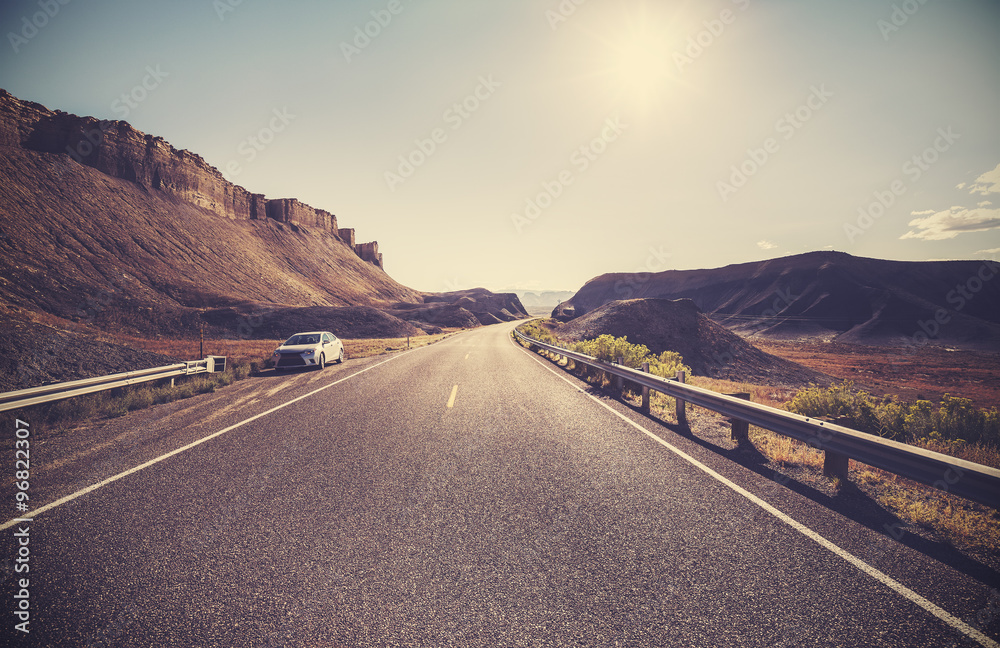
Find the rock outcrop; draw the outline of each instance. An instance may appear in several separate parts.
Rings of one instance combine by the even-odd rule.
[[[377,242],[364,243],[356,244],[355,247],[357,253],[360,258],[381,268],[383,268],[383,259],[382,255],[378,250],[378,243]]]
[[[230,219],[249,220],[271,219],[280,222],[318,229],[344,242],[362,258],[382,269],[383,265],[376,243],[355,244],[353,230],[340,229],[335,215],[300,202],[295,198],[266,199],[264,195],[252,193],[228,181],[219,170],[194,153],[176,149],[162,138],[140,132],[124,121],[101,120],[50,110],[37,103],[21,100],[0,89],[0,145],[65,156],[62,160],[66,166],[75,163],[91,167],[111,176],[166,193]],[[350,232],[348,241],[343,232]]]

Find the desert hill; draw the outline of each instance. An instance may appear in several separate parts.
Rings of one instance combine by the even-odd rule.
[[[904,345],[929,343],[984,350],[1000,350],[1000,281],[991,281],[1000,271],[1000,265],[982,261],[899,262],[855,257],[840,252],[815,252],[760,262],[739,264],[713,269],[637,274],[619,273],[602,275],[589,281],[578,293],[555,309],[552,316],[567,320],[578,317],[612,301],[637,298],[689,299],[708,316],[743,335],[756,335],[777,339],[818,339],[867,344]],[[936,315],[944,321],[935,323]]]
[[[219,171],[194,154],[173,148],[161,138],[143,134],[122,121],[102,121],[51,110],[0,91],[0,301],[0,308],[15,318],[49,321],[48,316],[109,331],[148,335],[184,335],[194,332],[203,322],[220,329],[256,318],[262,310],[307,308],[294,317],[285,310],[286,321],[342,323],[350,329],[337,331],[346,337],[360,337],[369,329],[406,335],[420,330],[388,313],[391,306],[446,301],[446,297],[410,289],[388,276],[377,243],[356,243],[354,229],[339,227],[336,215],[291,199],[269,199],[226,181]],[[383,312],[377,325],[352,310],[337,315],[331,308],[372,308]],[[501,307],[463,322],[474,327],[491,315],[504,319]],[[516,316],[523,316],[523,308],[506,297],[498,299]],[[265,327],[251,327],[252,336],[274,333]],[[480,294],[479,304],[491,301]]]
[[[695,374],[718,378],[745,381],[750,380],[768,384],[785,384],[830,383],[829,377],[794,363],[761,351],[740,337],[702,314],[690,299],[672,300],[651,298],[613,301],[558,327],[554,332],[558,337],[572,341],[591,339],[603,334],[627,338],[629,342],[645,345],[656,354],[669,350],[679,352]]]

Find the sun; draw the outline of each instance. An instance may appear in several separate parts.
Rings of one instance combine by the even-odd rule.
[[[667,90],[671,82],[670,55],[666,41],[659,32],[650,25],[639,25],[617,43],[610,45],[609,62],[609,71],[621,94],[637,100],[644,105],[651,103]]]
[[[595,72],[621,102],[646,111],[652,110],[662,105],[676,89],[679,79],[672,55],[675,44],[672,22],[660,9],[654,9],[646,2],[622,2],[609,9],[601,18],[604,28],[600,33],[599,58],[595,66]]]

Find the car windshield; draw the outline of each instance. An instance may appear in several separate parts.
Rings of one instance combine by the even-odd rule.
[[[302,345],[306,345],[317,344],[319,341],[319,335],[294,335],[285,342],[285,346]]]

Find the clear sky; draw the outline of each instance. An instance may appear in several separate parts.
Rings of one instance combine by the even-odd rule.
[[[10,0],[1,8],[0,88],[53,109],[127,122],[204,157],[236,183],[270,198],[293,197],[336,214],[342,227],[355,227],[360,240],[378,240],[390,275],[413,288],[435,291],[470,287],[574,290],[601,272],[705,268],[823,249],[901,260],[997,257],[1000,244],[1000,3],[965,0],[719,0],[714,2],[621,0],[379,0],[347,2],[236,0]]]

